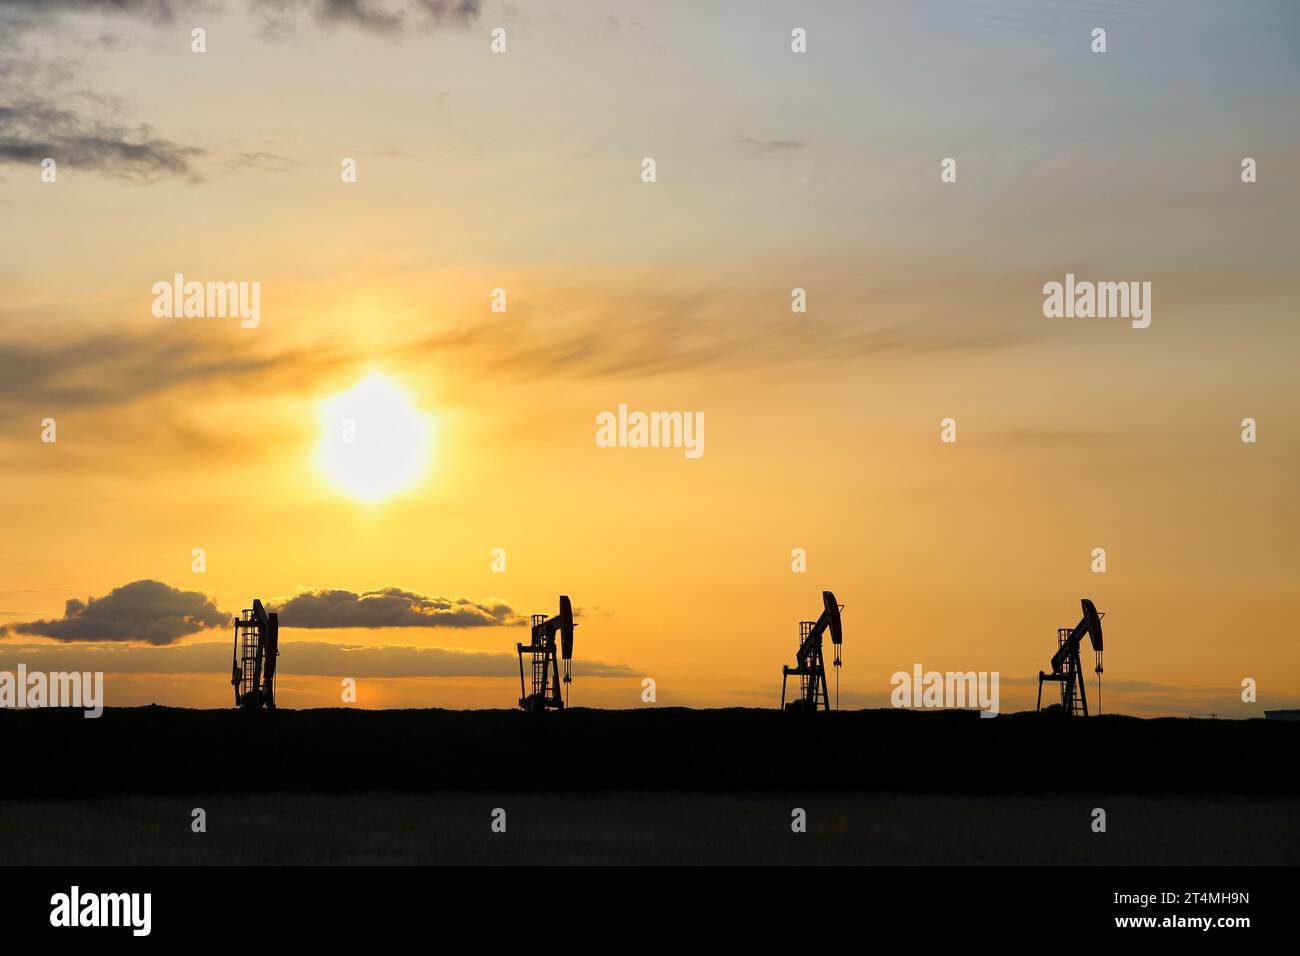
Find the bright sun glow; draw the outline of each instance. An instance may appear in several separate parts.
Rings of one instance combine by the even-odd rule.
[[[367,502],[377,502],[412,486],[426,470],[431,451],[433,426],[396,384],[376,372],[349,390],[324,401],[321,406],[322,439],[319,449],[319,464],[329,481],[348,495]]]

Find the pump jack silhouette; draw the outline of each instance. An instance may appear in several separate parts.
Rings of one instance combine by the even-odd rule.
[[[275,709],[275,678],[278,649],[278,614],[266,612],[260,600],[254,599],[252,608],[244,610],[234,624],[235,632],[231,683],[234,689],[236,707],[244,709]]]
[[[823,591],[823,611],[816,622],[805,621],[800,624],[800,643],[795,667],[783,666],[783,680],[781,704],[783,711],[812,711],[831,709],[822,647],[824,634],[829,628],[834,648],[833,665],[836,669],[836,681],[837,685],[836,708],[838,708],[838,676],[841,663],[842,630],[841,617],[842,606],[838,604],[832,591]],[[786,703],[787,680],[792,674],[800,677],[800,697]]]
[[[543,712],[548,709],[563,710],[567,703],[568,690],[572,682],[571,671],[574,631],[575,625],[569,596],[560,595],[560,615],[548,619],[547,615],[535,613],[532,617],[531,644],[518,643],[521,689],[520,707],[526,712]],[[565,665],[562,680],[557,659],[556,635],[558,631],[561,637],[561,654]],[[530,654],[531,691],[525,686],[524,655]],[[560,683],[565,684],[565,695],[561,696]]]
[[[1080,621],[1073,629],[1058,628],[1058,649],[1051,661],[1052,673],[1039,672],[1037,711],[1042,711],[1042,691],[1044,681],[1058,682],[1061,686],[1061,703],[1047,708],[1052,711],[1059,706],[1060,712],[1067,716],[1089,716],[1086,694],[1086,681],[1083,675],[1080,654],[1080,645],[1085,636],[1089,637],[1096,656],[1095,671],[1098,683],[1097,713],[1101,713],[1101,685],[1103,645],[1101,619],[1105,615],[1098,613],[1092,601],[1084,597],[1081,602],[1083,615]]]

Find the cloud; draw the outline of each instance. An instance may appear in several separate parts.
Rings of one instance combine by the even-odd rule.
[[[1128,429],[1109,429],[1081,427],[1015,425],[991,431],[987,438],[991,442],[998,442],[1007,446],[1032,448],[1055,447],[1074,449],[1087,447],[1092,448],[1111,445],[1118,442],[1139,445],[1153,437]]]
[[[555,315],[544,323],[523,319],[458,326],[415,340],[374,347],[374,360],[416,366],[439,360],[477,376],[528,382],[562,367],[570,379],[600,380],[659,377],[701,371],[759,372],[800,367],[844,367],[847,363],[920,359],[946,352],[991,353],[1025,343],[1022,335],[983,328],[885,320],[810,319],[807,323],[792,323],[784,316],[756,315],[740,329],[728,321],[724,306],[703,292],[641,294],[616,291],[624,319],[615,324],[583,313]],[[324,378],[351,372],[357,356],[328,341],[271,352],[267,339],[223,339],[221,323],[177,322],[152,335],[103,330],[73,339],[19,341],[0,338],[0,415],[52,409],[64,412],[123,406],[185,388],[204,388],[208,402],[222,395],[269,395],[318,387]],[[0,306],[0,316],[28,314],[27,306]],[[148,308],[147,289],[141,292],[141,309]],[[173,411],[187,406],[173,401]]]
[[[674,304],[663,299],[629,306],[618,323],[588,322],[566,327],[556,322],[533,326],[523,321],[461,327],[434,335],[413,347],[421,354],[458,353],[478,358],[477,368],[517,380],[547,377],[561,366],[567,377],[597,379],[662,376],[713,368],[750,369],[785,368],[800,363],[822,367],[858,359],[933,355],[946,352],[993,352],[1022,344],[1026,338],[1021,332],[1003,332],[980,327],[877,321],[807,323],[804,327],[790,321],[753,318],[745,328],[719,324],[703,298],[684,295]]]
[[[1146,717],[1193,717],[1262,718],[1265,710],[1295,708],[1300,702],[1295,697],[1277,697],[1257,703],[1242,702],[1240,685],[1217,686],[1170,684],[1141,680],[1121,680],[1112,678],[1105,681],[1103,686],[1102,709],[1103,713],[1124,714]],[[1001,674],[1003,713],[1035,709],[1038,683],[1037,677]],[[1044,688],[1044,704],[1060,701],[1057,687]],[[1090,684],[1087,689],[1091,706],[1096,709],[1095,685]]]
[[[222,330],[218,323],[188,322],[165,327],[162,333],[130,334],[117,331],[96,332],[71,339],[21,341],[0,339],[0,413],[11,414],[38,408],[69,411],[127,406],[137,401],[191,386],[234,393],[251,387],[263,394],[299,389],[304,383],[314,383],[319,375],[355,365],[355,355],[325,345],[264,353],[253,340],[218,341]],[[0,306],[0,316],[27,314],[26,307]],[[149,287],[141,287],[140,309],[149,309]]]
[[[233,419],[211,420],[202,413],[209,403],[228,400],[238,402],[254,396],[302,394],[353,374],[357,356],[332,342],[267,352],[268,339],[253,336],[227,337],[222,322],[179,321],[149,335],[107,331],[53,341],[7,341],[0,333],[0,417],[30,415],[37,424],[47,415],[56,418],[61,436],[67,428],[83,439],[60,454],[64,466],[88,465],[92,461],[112,470],[132,470],[134,459],[119,455],[122,440],[142,442],[173,457],[177,463],[207,461],[223,445],[246,439],[246,430]],[[52,459],[40,453],[51,447],[12,432],[0,436],[0,468],[46,467]],[[0,326],[10,314],[23,317],[38,307],[0,305]],[[149,309],[148,285],[141,287],[140,311]],[[148,408],[144,402],[165,395],[173,399]]]
[[[0,101],[0,164],[36,164],[47,157],[68,168],[88,170],[144,184],[170,179],[202,182],[199,166],[209,157],[209,150],[159,137],[148,123],[122,123],[118,118],[122,104],[93,113],[67,107],[67,83],[80,79],[82,64],[75,60],[52,60],[25,41],[56,31],[77,40],[76,16],[109,16],[156,24],[173,22],[180,13],[211,12],[212,5],[201,0],[6,0],[0,7],[0,79],[4,79],[4,99]],[[479,17],[479,0],[248,0],[249,11],[261,20],[264,35],[283,35],[294,31],[300,18],[326,27],[351,26],[371,32],[397,34],[447,26],[467,26]],[[222,164],[227,170],[247,167],[282,168],[285,161],[270,154],[242,153]],[[105,50],[115,47],[116,37],[99,32],[103,25],[96,20],[93,33],[79,37],[83,47],[93,42]],[[94,102],[95,94],[80,93],[81,98]]]
[[[1123,714],[1147,718],[1216,716],[1230,719],[1263,718],[1266,710],[1300,708],[1300,699],[1283,695],[1253,704],[1242,703],[1240,686],[1211,687],[1192,685],[1173,685],[1144,681],[1106,681],[1103,712],[1110,714]],[[1003,714],[1035,710],[1037,678],[1004,675],[1000,676],[1000,709]],[[839,696],[840,706],[846,709],[892,709],[891,688],[872,692],[846,689]],[[743,706],[771,706],[776,696],[769,689],[733,689],[723,692],[727,698],[741,701]],[[1054,702],[1055,687],[1045,691],[1045,703]],[[1089,697],[1092,707],[1098,706],[1095,697]]]
[[[230,623],[230,616],[218,610],[213,600],[199,591],[183,591],[153,580],[139,580],[115,589],[104,598],[68,599],[63,618],[16,623],[5,627],[4,633],[42,636],[62,641],[139,641],[155,645],[170,644],[187,635],[209,628],[224,626]]]
[[[264,37],[276,39],[293,34],[304,21],[323,28],[350,27],[372,33],[394,35],[445,27],[464,27],[476,22],[480,13],[480,0],[249,0],[248,8],[259,23]]]
[[[757,139],[750,137],[743,137],[740,142],[759,153],[786,152],[801,149],[808,145],[807,141],[792,139]]]
[[[521,619],[509,605],[496,599],[477,601],[461,597],[428,596],[393,586],[359,593],[335,589],[328,589],[302,592],[267,609],[279,612],[282,626],[300,628],[446,627],[451,628],[505,626],[521,623]]]
[[[412,0],[405,2],[387,0],[300,0],[294,5],[308,7],[317,23],[354,25],[366,29],[383,32],[398,31],[410,26],[438,26],[449,23],[464,25],[477,19],[479,12],[479,0]]]
[[[50,103],[28,102],[15,106],[0,106],[0,162],[39,164],[45,158],[53,158],[61,167],[95,170],[109,175],[140,182],[150,182],[167,177],[179,177],[197,181],[201,179],[194,164],[206,156],[204,150],[157,138],[146,124],[128,127],[91,120],[71,110],[54,108]]]
[[[320,26],[344,25],[381,32],[432,26],[466,25],[477,20],[480,12],[480,0],[248,0],[246,6],[250,12],[266,21],[282,22],[303,15]],[[181,13],[212,9],[212,4],[202,0],[5,0],[5,14],[30,29],[36,22],[49,23],[63,14],[113,15],[170,23]]]
[[[50,3],[9,2],[0,8],[0,77],[5,80],[3,97],[0,101],[0,164],[37,164],[47,157],[55,160],[61,168],[86,170],[137,182],[151,182],[171,178],[201,180],[196,165],[206,157],[207,151],[158,136],[147,123],[129,123],[120,118],[125,106],[115,98],[84,89],[69,93],[68,85],[78,81],[82,66],[78,60],[52,56],[43,34],[59,29],[58,39],[81,39],[83,47],[92,42],[90,35],[78,37],[75,27],[64,27],[64,16],[70,14],[131,14],[157,22],[171,20],[174,4],[141,0],[102,2],[56,0]],[[103,48],[108,37],[94,39]],[[76,109],[68,103],[73,99],[79,101]]]
[[[139,15],[154,18],[171,19],[177,8],[193,7],[194,3],[183,0],[6,0],[6,5],[12,9],[23,9],[51,14],[67,12],[72,13],[125,14]]]
[[[224,385],[236,390],[254,381],[264,388],[295,387],[302,379],[355,361],[345,353],[322,348],[303,349],[270,355],[258,354],[253,346],[225,343],[215,349],[211,342],[221,333],[217,326],[191,322],[187,327],[177,326],[162,333],[131,335],[118,332],[101,332],[70,341],[21,343],[0,341],[0,411],[39,406],[72,409],[122,405],[184,385]],[[143,310],[150,307],[145,288],[141,296]]]
[[[226,161],[225,166],[226,170],[251,169],[261,169],[273,171],[283,171],[297,165],[296,161],[278,154],[264,151],[252,151],[240,153]]]
[[[518,658],[516,652],[481,652],[396,645],[362,645],[286,640],[282,634],[279,670],[280,675],[370,678],[470,677],[518,677]],[[228,681],[232,648],[230,643],[205,641],[166,647],[85,646],[0,645],[0,670],[12,671],[22,662],[32,671],[101,671],[114,674],[220,674]],[[580,659],[574,665],[575,676],[594,678],[629,678],[641,673],[623,665]]]

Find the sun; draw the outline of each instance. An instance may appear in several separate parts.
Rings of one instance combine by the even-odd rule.
[[[321,438],[317,462],[330,483],[353,498],[370,503],[378,502],[413,486],[427,471],[433,440],[433,424],[395,383],[383,375],[375,372],[352,388],[322,402],[320,408]]]

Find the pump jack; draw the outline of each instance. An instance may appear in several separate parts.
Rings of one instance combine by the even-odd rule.
[[[1051,660],[1052,673],[1039,672],[1038,702],[1036,710],[1042,711],[1041,700],[1044,680],[1059,682],[1061,686],[1060,711],[1067,716],[1089,716],[1080,653],[1080,646],[1085,634],[1089,637],[1096,656],[1095,672],[1097,676],[1098,688],[1097,713],[1101,713],[1101,684],[1103,643],[1101,621],[1105,614],[1099,614],[1091,600],[1085,598],[1081,600],[1083,616],[1075,628],[1058,628],[1058,650]]]
[[[245,709],[275,709],[274,684],[278,651],[278,614],[266,612],[260,600],[254,599],[252,609],[245,609],[235,623],[232,682],[234,689],[236,706]]]
[[[550,619],[544,614],[532,614],[531,644],[518,643],[521,689],[520,707],[527,712],[541,712],[551,708],[562,710],[567,704],[568,691],[572,681],[571,675],[574,629],[573,613],[569,597],[561,595],[559,616]],[[524,661],[525,652],[531,656],[531,693],[525,688]],[[561,635],[561,650],[564,667],[562,680],[557,659],[556,631]],[[561,681],[566,687],[563,699],[560,688]]]
[[[838,708],[838,669],[841,665],[842,626],[841,621],[842,605],[838,604],[832,591],[823,591],[823,611],[816,622],[804,621],[800,623],[800,643],[795,667],[783,666],[782,709],[793,711],[815,711],[819,709],[830,710],[829,694],[822,650],[824,632],[829,628],[833,644],[837,683],[836,708]],[[787,680],[792,674],[800,677],[800,697],[786,704]]]

